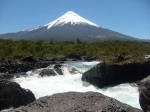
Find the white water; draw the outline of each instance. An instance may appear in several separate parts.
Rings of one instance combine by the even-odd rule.
[[[29,77],[24,77],[16,78],[15,81],[17,82],[24,88],[30,89],[35,95],[36,98],[43,97],[41,96],[51,95],[55,93],[59,93],[71,91],[81,92],[85,92],[90,91],[99,92],[103,94],[114,98],[122,102],[130,105],[134,107],[140,108],[138,100],[139,100],[138,95],[138,91],[136,87],[133,87],[128,84],[122,84],[114,87],[110,87],[106,89],[100,89],[88,83],[84,82],[81,79],[83,71],[84,72],[92,67],[98,63],[99,62],[80,62],[78,63],[68,63],[63,65],[66,65],[62,68],[63,72],[66,75],[60,75],[48,77],[40,77],[38,74],[41,69],[27,72],[28,76]],[[74,75],[71,75],[69,71],[72,67],[76,68],[78,70],[76,74],[75,72]]]

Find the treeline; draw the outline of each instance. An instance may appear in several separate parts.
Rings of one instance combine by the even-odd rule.
[[[41,57],[42,58],[54,56],[66,55],[70,53],[77,53],[81,55],[92,55],[97,56],[103,59],[104,58],[113,56],[118,54],[125,55],[131,55],[138,59],[142,57],[147,54],[150,54],[150,43],[148,42],[128,41],[109,41],[96,43],[92,43],[82,42],[78,39],[77,43],[71,42],[52,42],[54,41],[45,42],[41,40],[34,42],[36,41],[24,40],[14,41],[10,39],[0,39],[0,60],[15,59],[20,59],[26,56],[32,55],[37,58]]]

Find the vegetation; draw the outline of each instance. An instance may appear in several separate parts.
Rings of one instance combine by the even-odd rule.
[[[100,60],[111,60],[112,56],[119,54],[125,56],[134,56],[134,60],[142,60],[146,54],[150,54],[150,43],[148,42],[128,41],[109,41],[98,43],[90,43],[82,42],[78,39],[77,38],[77,43],[71,42],[55,42],[52,40],[48,42],[45,42],[41,40],[34,42],[35,41],[26,40],[14,41],[10,39],[0,39],[0,60],[14,59],[18,59],[22,58],[26,56],[32,55],[37,58],[41,57],[42,58],[49,57],[53,56],[66,55],[70,53],[77,53],[81,55],[91,55],[98,56]]]

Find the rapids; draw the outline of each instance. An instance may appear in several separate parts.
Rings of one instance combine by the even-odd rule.
[[[113,87],[106,88],[104,89],[100,89],[86,82],[84,82],[81,80],[82,74],[83,73],[94,66],[100,62],[96,61],[93,61],[95,62],[68,62],[64,64],[63,65],[61,69],[62,69],[64,75],[60,75],[52,76],[48,77],[48,76],[43,77],[39,76],[40,71],[44,69],[43,68],[30,71],[26,72],[26,76],[22,76],[18,78],[15,78],[14,81],[20,84],[22,88],[30,89],[34,94],[37,99],[40,97],[46,96],[47,95],[51,95],[57,93],[67,92],[69,91],[84,92],[91,91],[98,92],[103,94],[114,98],[122,102],[130,105],[134,107],[140,108],[139,101],[138,103],[139,98],[138,95],[138,91],[137,87],[134,87],[129,84],[123,84]],[[51,65],[46,68],[53,69],[54,65]]]

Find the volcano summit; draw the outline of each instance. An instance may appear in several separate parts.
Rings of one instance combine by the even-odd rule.
[[[0,37],[1,38],[10,38],[14,40],[26,39],[31,40],[43,40],[48,41],[52,40],[60,42],[65,41],[76,41],[77,39],[77,38],[83,41],[94,42],[109,40],[137,40],[137,39],[120,33],[101,27],[98,25],[80,16],[74,12],[73,11],[69,11],[57,19],[45,25],[34,28],[27,30],[21,31],[14,33],[1,34]]]

